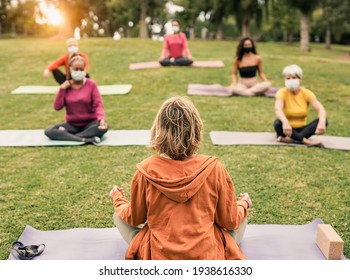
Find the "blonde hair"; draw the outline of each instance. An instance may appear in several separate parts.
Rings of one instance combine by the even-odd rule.
[[[72,38],[68,38],[66,41],[66,44],[67,46],[72,43],[78,43],[78,39],[77,41],[76,39],[71,37]]]
[[[301,79],[303,75],[303,71],[302,70],[298,65],[294,64],[290,65],[289,65],[284,68],[282,73],[284,76],[291,75],[292,77],[296,77],[300,79]]]
[[[177,96],[179,97],[173,97],[165,101],[158,112],[151,129],[151,135],[150,148],[157,151],[162,154],[163,153],[175,160],[185,160],[197,152],[202,136],[202,129],[203,125],[198,111],[189,98]]]

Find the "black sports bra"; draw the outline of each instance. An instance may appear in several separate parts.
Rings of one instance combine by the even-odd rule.
[[[258,66],[254,65],[256,66],[250,66],[242,67],[238,68],[240,75],[243,78],[249,78],[254,77],[256,76],[256,72],[258,68]]]

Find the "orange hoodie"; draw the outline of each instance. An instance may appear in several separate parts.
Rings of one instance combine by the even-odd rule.
[[[178,259],[182,260],[193,259],[247,259],[226,229],[237,229],[248,214],[246,202],[236,200],[233,183],[225,168],[215,157],[200,155],[194,156],[184,161],[180,161],[164,158],[157,155],[148,158],[138,164],[131,186],[131,199],[130,203],[120,192],[115,192],[113,198],[115,213],[129,225],[134,226],[147,223],[132,241],[126,253],[125,259]]]

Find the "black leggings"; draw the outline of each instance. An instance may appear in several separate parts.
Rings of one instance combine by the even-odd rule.
[[[175,58],[173,62],[172,62],[170,57],[168,57],[158,62],[163,66],[188,66],[192,64],[193,62],[193,60],[183,57]]]
[[[296,143],[302,143],[303,138],[307,139],[313,135],[314,135],[319,121],[319,119],[317,119],[302,127],[298,128],[293,128],[292,130],[292,134],[291,138],[295,140]],[[277,137],[282,136],[282,137],[286,137],[286,136],[283,132],[283,126],[282,122],[278,119],[276,119],[274,123],[274,128],[277,134]],[[326,127],[328,126],[328,122],[326,119]]]
[[[52,71],[52,73],[57,83],[61,84],[60,85],[64,83],[65,82],[67,78],[65,74],[60,70],[58,69],[56,69]],[[86,78],[90,78],[89,74],[86,74]]]
[[[88,139],[86,138],[91,138],[96,136],[101,138],[108,130],[108,128],[101,131],[98,127],[99,125],[99,121],[94,121],[85,126],[74,126],[68,123],[64,123],[50,126],[46,128],[44,133],[48,137],[53,140],[57,140],[78,141],[83,141],[83,138]]]

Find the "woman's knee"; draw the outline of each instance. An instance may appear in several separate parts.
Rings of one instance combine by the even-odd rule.
[[[273,125],[275,129],[282,127],[282,122],[278,119],[275,120]]]
[[[47,137],[52,138],[54,136],[55,130],[55,125],[52,125],[48,127],[44,130],[44,133]]]

